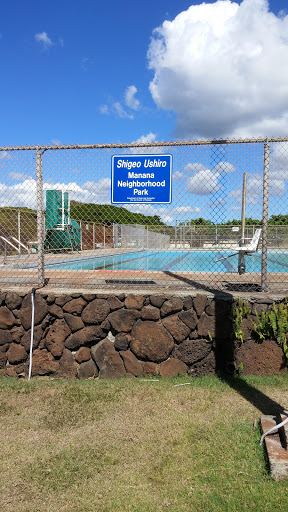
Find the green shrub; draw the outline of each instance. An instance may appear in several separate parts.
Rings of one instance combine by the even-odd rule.
[[[234,339],[239,340],[242,344],[244,340],[244,333],[242,329],[242,323],[243,319],[248,317],[251,313],[251,307],[247,305],[246,301],[244,299],[243,302],[239,296],[237,303],[235,307],[232,306],[230,313],[230,318],[232,322],[233,328],[233,332],[232,337],[233,335]]]
[[[272,339],[276,341],[283,349],[287,363],[288,361],[288,352],[287,337],[286,335],[288,331],[288,301],[285,297],[285,302],[278,305],[274,304],[271,312],[267,311],[266,313],[263,309],[260,315],[256,312],[257,323],[254,323],[254,331],[259,336],[259,340],[268,339]]]

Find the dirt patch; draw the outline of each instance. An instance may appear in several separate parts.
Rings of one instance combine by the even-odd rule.
[[[244,342],[236,353],[236,364],[238,367],[243,364],[243,374],[246,375],[250,374],[257,375],[279,375],[287,373],[287,368],[285,359],[282,348],[274,341],[270,340],[265,340],[261,343],[257,343],[250,341]]]

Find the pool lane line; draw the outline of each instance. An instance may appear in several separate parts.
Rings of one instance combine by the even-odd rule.
[[[164,266],[159,269],[159,271],[164,271],[166,270],[173,271],[173,268],[171,268],[171,265],[177,264],[179,261],[185,259],[188,255],[192,253],[190,251],[186,251],[186,254],[184,253],[181,254],[181,256],[179,256],[173,260],[169,262],[169,268],[165,267]],[[189,268],[187,271],[189,272]]]
[[[113,257],[121,257],[125,255],[129,256],[130,255],[137,254],[137,252],[133,251],[134,252],[124,253],[109,253],[100,255],[96,255],[91,258],[91,256],[87,256],[82,258],[77,259],[77,257],[73,258],[71,258],[68,260],[63,258],[61,261],[53,260],[49,263],[46,263],[45,266],[48,267],[52,265],[64,265],[68,264],[72,264],[76,262],[78,264],[92,262],[102,259],[106,259]],[[55,267],[54,270],[56,270]]]
[[[285,267],[286,268],[288,268],[288,263],[284,263],[283,261],[283,263],[272,258],[268,256],[267,258],[267,262],[268,261],[274,264]]]
[[[224,266],[225,267],[227,272],[230,272],[233,273],[238,271],[235,268],[229,261],[225,260],[221,260],[221,262]],[[224,256],[222,255],[219,251],[217,254],[217,258],[219,259]],[[237,254],[234,255],[237,256]]]
[[[80,258],[76,256],[73,258],[66,258],[50,260],[49,262],[45,262],[44,267],[50,270],[57,270],[57,268],[51,268],[52,264],[55,267],[63,264],[67,264],[76,262],[80,263],[97,260],[97,259],[109,257],[114,257],[126,255],[136,254],[137,252],[133,251],[128,253],[109,253],[101,255],[95,255],[91,260],[91,256],[87,256]],[[21,269],[37,268],[38,264],[37,260],[31,262],[23,263],[20,265],[14,264],[16,265],[6,265],[5,268],[10,269],[18,269],[23,270]]]
[[[144,257],[149,258],[154,254],[144,255],[143,253],[142,256],[140,256],[133,258],[126,258],[123,263],[125,264],[126,263],[132,261],[139,260]],[[112,263],[108,265],[105,265],[101,267],[97,267],[97,269],[92,269],[95,270],[105,270],[110,267],[114,266],[115,264],[115,262]],[[120,268],[115,270],[124,270],[141,271],[148,271],[145,269],[124,269]],[[115,265],[119,265],[123,262],[119,262]],[[119,255],[122,257],[125,255]]]
[[[64,270],[62,271],[69,270],[73,271],[81,270],[93,270],[103,270],[110,269],[115,266],[119,266],[122,262],[119,261],[115,263],[115,261],[111,263],[99,266],[96,268],[89,269],[69,268],[62,268],[58,270]],[[135,253],[131,253],[119,254],[119,253],[116,255],[110,255],[112,254],[100,257],[102,256],[97,256],[97,259],[104,258],[117,258],[121,257],[122,258],[125,256],[129,256]],[[123,262],[124,264],[127,262],[138,260],[144,257],[151,257],[153,254],[146,255],[142,254],[143,255],[133,258],[125,258]],[[89,263],[89,260],[80,261],[82,262],[78,262],[78,264],[84,263]],[[57,270],[57,268],[51,268],[51,265],[49,269],[49,267],[46,269],[51,270]],[[114,270],[123,270],[118,268]],[[94,260],[90,260],[90,262],[95,261],[95,258]],[[140,269],[135,270],[140,272]],[[72,260],[71,263],[73,263]],[[146,269],[143,270],[146,271]],[[130,269],[133,270],[135,269]]]

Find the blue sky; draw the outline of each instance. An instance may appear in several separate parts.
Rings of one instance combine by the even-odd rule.
[[[65,0],[35,1],[11,0],[1,4],[0,31],[0,53],[2,65],[1,93],[0,97],[1,145],[50,144],[54,139],[66,143],[131,142],[150,133],[154,133],[156,140],[169,140],[209,135],[216,137],[224,134],[225,129],[219,128],[219,122],[207,118],[206,124],[212,125],[212,134],[204,128],[203,113],[195,112],[195,105],[192,100],[177,109],[178,96],[165,97],[165,76],[160,79],[160,99],[156,103],[148,87],[156,71],[148,68],[149,62],[147,55],[154,29],[161,26],[166,20],[173,22],[176,16],[201,3],[182,0],[175,1],[167,0],[147,1],[143,4],[127,0],[102,2],[90,0],[77,1]],[[139,103],[137,109],[129,108],[125,102],[125,94],[130,87],[138,89],[134,96]],[[189,81],[190,76],[185,69],[190,64],[183,59],[175,85],[179,90],[179,80]],[[270,2],[269,10],[278,15],[287,5],[284,0]],[[187,109],[194,110],[196,121],[202,128],[198,134],[197,126],[193,126],[193,112],[188,120],[183,119],[183,109]],[[200,69],[190,82],[196,84],[196,93],[203,87]],[[259,0],[248,0],[250,10],[259,11]],[[247,111],[247,134],[255,121]],[[214,103],[216,93],[211,94],[211,86],[204,89],[206,98],[211,96]],[[232,135],[236,130],[230,118],[225,121]],[[173,61],[169,70],[174,76],[178,73]],[[218,68],[221,76],[221,58],[219,54]],[[179,116],[181,126],[177,130],[176,121]],[[174,26],[174,37],[181,28]],[[281,61],[282,72],[288,63]],[[261,106],[257,105],[257,112],[262,115]],[[183,42],[180,38],[175,53]],[[215,89],[221,86],[221,79],[219,84],[215,83]],[[250,73],[245,68],[242,73]],[[170,60],[175,58],[171,53]]]
[[[202,3],[183,0],[148,0],[142,4],[131,0],[103,2],[88,0],[79,1],[63,0],[11,0],[1,4],[0,31],[0,54],[2,65],[2,78],[0,84],[0,146],[47,144],[89,144],[144,141],[164,141],[206,138],[276,136],[288,136],[288,21],[286,1],[245,0],[236,2],[228,0]],[[228,217],[239,217],[242,174],[248,169],[248,215],[261,216],[260,202],[262,161],[256,151],[254,165],[249,167],[249,152],[239,157],[228,150],[223,157],[226,178],[219,174],[220,154],[215,162],[212,155],[189,154],[175,163],[174,203],[169,207],[147,207],[146,214],[160,213],[168,223],[200,216],[212,218],[215,207],[211,193],[211,184],[215,184],[214,191],[219,205],[226,193],[230,198],[217,214],[220,221]],[[46,168],[46,186],[66,186],[80,200],[94,202],[109,202],[109,173],[88,168],[79,179],[80,172],[71,161],[69,177],[50,162]],[[30,206],[35,183],[19,157],[1,154],[0,166],[7,174],[0,197],[0,205],[15,204]],[[272,187],[277,200],[271,203],[271,213],[275,213],[288,190],[284,171],[288,157],[288,147],[275,154]],[[92,194],[93,187],[99,193]]]
[[[145,2],[140,8],[140,2],[126,1],[112,1],[104,2],[88,0],[80,1],[65,0],[35,1],[12,0],[1,4],[0,31],[1,35],[0,46],[1,59],[4,64],[2,70],[0,108],[1,124],[1,145],[28,144],[50,144],[52,140],[60,140],[67,143],[90,143],[123,141],[130,142],[151,131],[158,133],[164,138],[171,137],[174,117],[170,114],[159,112],[148,89],[153,73],[147,69],[147,52],[153,29],[167,19],[173,19],[180,11],[189,7],[190,1],[170,2],[162,0]],[[100,113],[101,106],[118,102],[123,104],[127,88],[132,85],[137,86],[141,108],[133,119],[119,117],[116,113],[107,116]],[[47,33],[48,45],[43,38],[37,41],[35,35]]]

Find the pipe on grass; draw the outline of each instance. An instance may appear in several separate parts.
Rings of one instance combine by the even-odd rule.
[[[260,445],[260,447],[263,443],[263,441],[266,436],[267,435],[271,433],[276,430],[277,430],[283,426],[288,422],[288,417],[280,423],[272,427],[262,434],[264,435],[261,436]]]
[[[29,369],[28,380],[32,379],[31,378],[32,366],[32,357],[33,347],[34,327],[34,323],[35,303],[35,288],[32,288],[31,295],[32,312],[31,319],[31,333],[30,346],[29,365]]]

